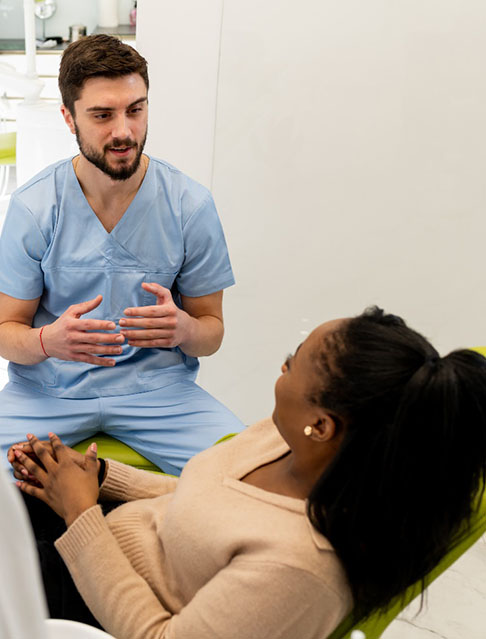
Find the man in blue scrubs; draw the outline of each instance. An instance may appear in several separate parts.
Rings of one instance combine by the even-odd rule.
[[[43,439],[52,430],[70,445],[101,430],[128,444],[167,472],[178,474],[187,460],[228,433],[241,430],[243,425],[231,412],[195,384],[199,356],[211,355],[219,348],[223,337],[222,291],[234,282],[222,228],[210,192],[165,162],[143,154],[147,130],[148,75],[145,60],[130,47],[109,36],[99,35],[78,40],[66,49],[61,63],[59,83],[63,100],[61,111],[68,126],[77,139],[81,154],[48,167],[13,194],[0,241],[0,355],[9,360],[9,382],[0,395],[0,444],[4,452],[31,431]]]

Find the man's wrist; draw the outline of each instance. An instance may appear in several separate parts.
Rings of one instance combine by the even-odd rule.
[[[181,326],[182,337],[178,345],[183,352],[188,355],[197,357],[199,355],[192,355],[193,352],[198,350],[197,338],[199,325],[199,320],[189,314],[185,310],[180,310],[180,319],[179,319]]]
[[[45,357],[46,359],[50,357],[46,350],[45,345],[45,336],[43,339],[43,334],[45,327],[46,329],[46,324],[40,328],[39,333],[39,340],[41,348],[42,353]]]

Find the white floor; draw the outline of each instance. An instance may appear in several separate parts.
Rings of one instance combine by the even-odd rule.
[[[429,587],[426,605],[421,613],[415,616],[418,609],[418,603],[412,603],[400,617],[390,625],[383,635],[383,639],[485,639],[486,631],[486,539],[483,537]]]
[[[418,603],[412,603],[400,617],[390,625],[383,635],[383,639],[484,639],[486,635],[486,538],[483,537],[459,560],[431,585],[428,591],[427,603],[421,613],[417,615]],[[0,389],[7,382],[7,363],[0,357]],[[7,205],[7,200],[0,201],[0,229],[2,225]]]

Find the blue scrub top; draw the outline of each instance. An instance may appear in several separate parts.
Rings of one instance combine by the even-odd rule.
[[[26,300],[41,297],[33,322],[34,328],[52,323],[71,305],[103,295],[101,306],[82,317],[109,320],[117,324],[125,308],[155,304],[155,297],[141,288],[141,282],[156,282],[173,291],[174,300],[180,304],[179,295],[197,297],[210,294],[235,284],[223,232],[210,191],[165,162],[151,158],[145,177],[133,201],[111,233],[107,232],[86,200],[73,169],[71,158],[49,167],[13,193],[0,240],[0,291],[15,298]],[[135,348],[124,344],[122,354],[114,356],[117,364],[112,368],[51,358],[32,366],[9,363],[9,379],[57,397],[82,398],[136,393],[162,387],[184,378],[194,380],[198,369],[198,359],[184,355],[179,348]]]

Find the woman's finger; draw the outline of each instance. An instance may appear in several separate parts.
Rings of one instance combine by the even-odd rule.
[[[27,434],[27,437],[31,446],[32,446],[33,451],[45,469],[48,471],[54,466],[52,465],[56,463],[48,449],[49,443],[44,443],[39,440],[32,434]]]
[[[62,456],[67,455],[67,447],[63,444],[61,440],[55,433],[50,432],[48,433],[49,441],[55,456],[58,461],[60,461]]]
[[[15,479],[23,480],[24,479],[24,475],[21,472],[21,470],[14,470],[13,475]]]
[[[28,474],[27,476],[31,476],[42,484],[44,479],[46,475],[45,471],[28,456],[17,448],[15,451],[15,456],[22,466],[17,470],[25,477],[26,477],[25,473],[22,471],[26,470]]]
[[[31,447],[29,443],[27,442],[20,442],[12,445],[9,449],[7,454],[7,458],[9,462],[9,463],[13,463],[15,457],[14,453],[15,449],[19,449],[27,453],[32,453],[33,452]]]
[[[24,481],[17,481],[16,484],[18,488],[22,491],[43,501],[47,503],[45,496],[45,492],[42,486],[38,486],[28,482]]]
[[[38,483],[34,476],[30,473],[27,470],[23,465],[19,464],[15,464],[13,474],[16,479],[26,480],[32,482]]]
[[[86,451],[85,456],[85,467],[87,471],[91,471],[97,474],[98,470],[97,469],[97,442],[92,442]]]

